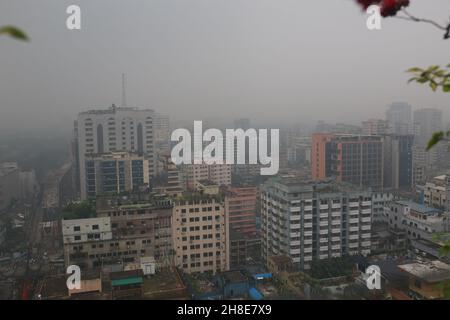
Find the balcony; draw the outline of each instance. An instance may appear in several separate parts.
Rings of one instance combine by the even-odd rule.
[[[312,228],[313,224],[314,223],[310,222],[308,223],[304,223],[304,227],[307,228]]]
[[[322,221],[318,224],[321,226],[328,226],[329,225],[328,221]]]
[[[371,226],[369,225],[363,225],[362,227],[361,225],[361,230],[366,230],[364,231],[369,230],[371,229]]]
[[[362,220],[361,221],[365,223],[369,222],[370,223],[371,222],[371,218],[369,217],[364,217],[360,219]]]
[[[340,211],[338,212],[332,212],[331,215],[333,217],[340,217],[341,216],[341,212]]]

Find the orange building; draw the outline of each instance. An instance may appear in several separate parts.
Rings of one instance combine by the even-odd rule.
[[[375,189],[381,189],[383,186],[383,138],[379,136],[344,134],[327,134],[317,133],[312,136],[311,157],[311,171],[312,179],[316,180],[322,180],[329,177],[335,177],[337,182],[347,182],[359,186],[371,187]]]

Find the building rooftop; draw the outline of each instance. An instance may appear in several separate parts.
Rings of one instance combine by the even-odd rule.
[[[243,282],[247,281],[247,277],[240,271],[226,271],[228,272],[223,272],[221,275],[225,282],[230,283]]]
[[[95,115],[108,114],[114,114],[118,111],[154,111],[151,109],[142,109],[135,107],[118,107],[113,104],[112,106],[106,109],[104,109],[101,107],[93,107],[95,108],[90,110],[84,111],[79,113],[79,115],[86,115],[91,114]]]
[[[404,206],[406,206],[410,207],[410,209],[423,214],[435,214],[440,213],[443,211],[435,208],[424,206],[426,205],[419,204],[415,202],[407,200],[398,200],[396,202]]]
[[[438,260],[424,263],[419,262],[401,265],[398,265],[400,269],[410,274],[427,282],[431,283],[435,283],[443,281],[450,279],[450,265],[445,263]]]

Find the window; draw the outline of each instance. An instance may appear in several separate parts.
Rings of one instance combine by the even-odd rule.
[[[94,230],[99,230],[99,225],[93,225],[92,228]]]
[[[74,226],[74,230],[75,232],[80,231],[80,226]]]
[[[76,236],[75,235],[74,240],[77,241],[81,240],[81,236]]]

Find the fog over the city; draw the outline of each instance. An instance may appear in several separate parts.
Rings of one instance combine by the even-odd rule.
[[[383,117],[387,105],[394,101],[408,101],[414,108],[427,107],[450,108],[449,94],[431,92],[429,88],[407,83],[408,76],[404,71],[412,66],[445,65],[449,63],[450,40],[442,40],[442,32],[429,25],[403,21],[399,19],[383,19],[382,31],[369,31],[366,27],[367,16],[350,0],[307,1],[301,0],[75,0],[3,0],[0,4],[0,25],[13,24],[25,29],[32,41],[26,44],[6,37],[0,37],[0,130],[20,130],[32,128],[70,128],[77,113],[90,107],[104,107],[121,103],[121,73],[127,73],[127,106],[149,107],[166,114],[176,121],[198,119],[247,117],[260,121],[314,122],[321,119],[332,122],[357,122],[372,117]],[[450,11],[450,2],[446,0],[413,0],[409,11],[419,16],[434,18],[439,22],[445,22]],[[72,4],[80,5],[82,12],[82,31],[71,31],[66,28],[66,7]]]

